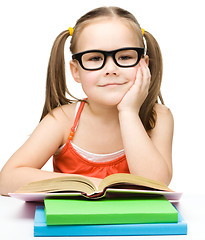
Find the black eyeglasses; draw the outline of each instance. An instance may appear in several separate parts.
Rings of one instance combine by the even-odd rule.
[[[141,48],[129,47],[127,48],[122,48],[112,51],[94,50],[90,50],[78,53],[72,55],[72,60],[76,59],[79,63],[82,68],[89,71],[98,70],[103,68],[106,62],[107,57],[110,56],[114,59],[113,60],[117,66],[125,68],[136,66],[139,62],[141,58],[144,54],[144,48]]]

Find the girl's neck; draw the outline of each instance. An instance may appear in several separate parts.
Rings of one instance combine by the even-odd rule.
[[[88,104],[86,104],[86,106],[88,110],[89,113],[98,118],[102,119],[102,121],[107,122],[115,121],[119,122],[119,113],[117,107],[118,106],[109,106],[101,104],[88,100]]]

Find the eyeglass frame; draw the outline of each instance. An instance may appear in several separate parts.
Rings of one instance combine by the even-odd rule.
[[[103,68],[106,62],[108,56],[111,56],[116,65],[119,67],[125,68],[132,67],[136,66],[139,62],[141,58],[145,55],[145,50],[144,48],[134,47],[125,47],[127,48],[122,48],[111,51],[97,50],[89,50],[77,53],[72,55],[72,59],[75,60],[77,60],[82,68],[85,70],[92,71],[99,70]],[[103,54],[104,58],[102,66],[98,68],[90,69],[87,68],[83,66],[82,60],[82,56],[87,53],[92,53],[90,52],[95,52]],[[139,56],[137,60],[134,64],[126,66],[121,65],[116,61],[115,57],[116,53],[120,51],[124,51],[125,50],[134,50],[138,53],[138,57]]]

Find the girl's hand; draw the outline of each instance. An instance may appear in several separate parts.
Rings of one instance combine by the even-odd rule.
[[[139,112],[141,106],[145,100],[148,94],[149,87],[150,83],[151,76],[150,71],[144,59],[141,59],[139,65],[139,67],[137,71],[136,78],[133,84],[130,88],[125,94],[120,102],[117,106],[119,112],[122,111],[130,111]]]

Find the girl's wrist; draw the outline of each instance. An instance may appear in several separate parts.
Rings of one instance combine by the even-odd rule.
[[[139,111],[140,109],[136,107],[131,108],[133,107],[125,107],[123,108],[118,108],[119,114],[123,113],[124,114],[135,114],[139,115]]]
[[[139,115],[139,110],[135,108],[136,109],[128,108],[124,108],[126,109],[119,110],[119,118],[124,117],[126,118],[124,119],[132,117],[136,118],[137,117],[138,119]]]

